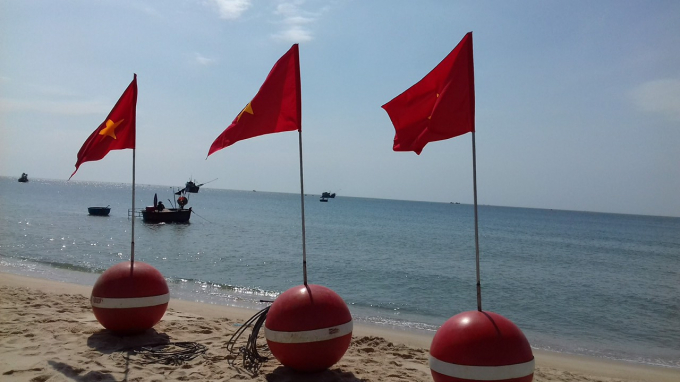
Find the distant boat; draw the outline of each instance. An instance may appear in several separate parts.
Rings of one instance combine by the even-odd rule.
[[[321,197],[324,198],[335,198],[336,194],[334,193],[327,192],[323,192]]]
[[[322,202],[328,202],[328,199],[324,197],[321,197],[319,201]]]
[[[101,216],[108,216],[111,210],[110,206],[105,206],[107,207],[88,207],[88,212],[90,215]]]
[[[28,177],[26,173],[22,173],[22,175],[18,180],[18,182],[20,182],[24,183],[29,182]]]
[[[185,187],[185,191],[191,193],[198,193],[201,185],[196,185],[195,182],[191,181],[186,182]]]
[[[192,180],[191,179],[185,183],[185,188],[180,190],[174,194],[178,195],[182,193],[198,193],[200,189],[200,187],[206,184],[214,181],[218,179],[217,178],[202,184],[197,184]]]

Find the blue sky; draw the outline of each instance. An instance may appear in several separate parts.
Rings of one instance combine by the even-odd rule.
[[[305,193],[332,191],[344,196],[469,203],[473,202],[471,134],[427,145],[421,155],[392,151],[394,129],[381,106],[422,78],[453,49],[466,32],[473,31],[475,61],[478,195],[479,204],[675,216],[680,215],[680,1],[264,1],[192,0],[170,1],[44,1],[0,0],[0,175],[17,177],[24,171],[32,178],[67,179],[74,170],[77,152],[88,136],[103,120],[137,72],[138,78],[136,182],[180,187],[190,176],[215,188],[299,193],[298,136],[295,132],[266,135],[237,143],[206,158],[209,146],[256,93],[274,63],[295,43],[300,43]],[[132,150],[113,151],[101,161],[83,163],[73,181],[132,182]]]

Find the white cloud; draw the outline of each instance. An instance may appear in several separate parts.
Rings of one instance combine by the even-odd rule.
[[[216,63],[216,60],[214,59],[208,58],[204,56],[199,53],[196,53],[195,58],[196,62],[201,65],[206,66],[212,65]]]
[[[312,32],[308,26],[309,24],[313,24],[319,16],[319,14],[307,11],[301,9],[300,7],[305,1],[299,0],[297,1],[285,1],[279,4],[276,9],[275,14],[283,18],[281,22],[284,26],[282,30],[273,36],[274,38],[291,42],[296,43],[309,41],[313,39]]]
[[[662,114],[673,120],[680,121],[680,79],[660,79],[644,83],[633,90],[630,94],[633,101],[638,108],[646,112]]]
[[[276,6],[273,13],[279,20],[276,22],[282,26],[279,32],[272,35],[273,38],[290,42],[296,43],[309,41],[313,39],[313,35],[310,25],[316,22],[318,18],[323,11],[315,13],[301,9],[306,0],[280,0]],[[237,19],[253,6],[253,0],[205,0],[204,4],[208,4],[219,12],[220,18],[232,20]],[[200,64],[209,64],[203,62],[199,59]]]
[[[313,39],[310,31],[300,26],[292,25],[276,34],[272,36],[277,39],[295,43],[305,42],[310,41]]]
[[[233,20],[238,18],[247,10],[251,7],[251,0],[209,0],[210,3],[214,4],[217,8],[220,15],[220,18]]]
[[[316,21],[312,18],[300,16],[289,16],[291,17],[287,17],[284,21],[284,23],[291,25],[297,25],[308,24],[313,22]]]

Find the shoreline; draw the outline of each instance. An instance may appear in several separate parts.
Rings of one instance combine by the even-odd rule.
[[[385,328],[355,323],[352,344],[346,355],[318,380],[331,381],[383,380],[391,375],[406,373],[409,380],[431,380],[427,359],[432,336],[403,330]],[[536,364],[535,381],[619,381],[669,382],[680,380],[680,369],[625,362],[538,350],[533,349]],[[171,298],[165,317],[151,330],[159,333],[163,332],[174,338],[187,337],[189,342],[199,340],[195,327],[203,322],[212,324],[211,332],[223,331],[222,335],[209,339],[215,346],[223,348],[229,338],[227,331],[244,322],[255,314],[257,310],[182,300]],[[78,312],[81,321],[86,321],[89,331],[66,342],[75,350],[81,348],[88,350],[90,358],[98,354],[90,345],[91,337],[107,332],[96,321],[88,304],[81,303],[90,297],[91,286],[56,281],[0,272],[0,287],[7,288],[29,300],[34,300],[33,292],[45,294],[44,298],[52,301],[44,313],[54,317],[56,321],[68,319],[68,313],[54,306],[70,296],[81,302]],[[9,310],[5,306],[20,303],[3,295],[0,299],[3,308],[0,312],[0,338],[0,352],[4,360],[0,362],[0,374],[13,380],[29,380],[17,370],[29,359],[36,362],[30,369],[36,369],[35,373],[61,373],[50,364],[50,353],[28,357],[25,348],[39,340],[40,348],[62,347],[58,326],[52,329],[42,328],[47,331],[54,330],[55,343],[35,339],[28,334],[29,329],[37,330],[41,328],[26,328],[23,337],[16,334],[17,330],[7,331],[6,326],[18,320],[8,320]],[[248,379],[267,381],[274,380],[279,381],[296,380],[295,373],[284,368],[272,357],[258,375]],[[218,376],[233,372],[230,378],[239,373],[228,365],[227,361],[211,363],[198,357],[191,363],[207,363],[216,375],[211,374],[198,377],[210,380],[223,380]],[[92,369],[116,369],[100,360],[93,363],[83,359],[84,364],[73,368]],[[159,370],[149,370],[150,375],[156,375]],[[89,334],[90,338],[83,342],[84,334]],[[203,373],[202,367],[207,365],[195,365]],[[40,319],[36,325],[43,325]],[[28,341],[21,346],[21,340]],[[174,327],[183,324],[181,328]]]

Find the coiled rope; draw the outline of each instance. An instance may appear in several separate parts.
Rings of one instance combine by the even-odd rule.
[[[259,332],[266,319],[266,316],[270,306],[268,306],[257,313],[242,325],[232,336],[227,345],[227,350],[232,354],[236,354],[236,356],[228,359],[229,365],[235,367],[234,363],[240,354],[241,356],[243,368],[254,374],[259,370],[263,363],[268,360],[268,356],[264,356],[259,353],[257,345],[257,340]],[[234,350],[237,341],[244,332],[244,331],[252,325],[252,331],[248,338],[245,346],[241,346]],[[270,352],[267,347],[262,345],[260,351]],[[261,301],[264,302],[272,302],[270,301]]]
[[[207,352],[207,347],[201,344],[193,342],[175,342],[171,343],[165,343],[139,346],[124,349],[124,351],[131,351],[145,359],[142,364],[160,363],[177,366],[194,359],[198,356]]]

